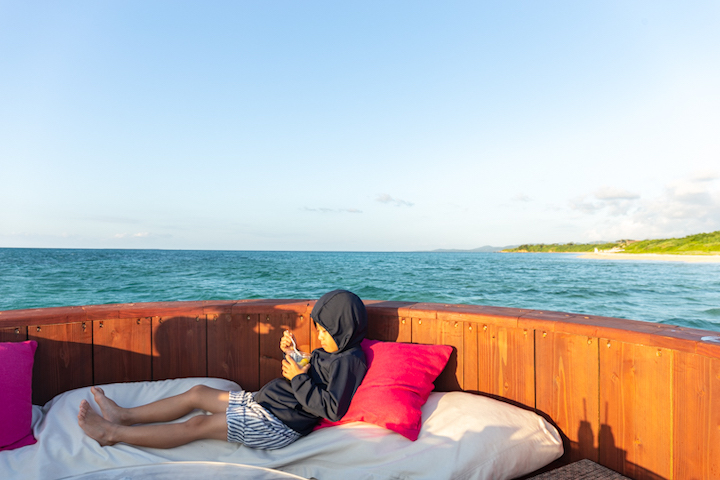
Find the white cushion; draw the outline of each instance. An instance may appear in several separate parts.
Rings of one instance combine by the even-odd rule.
[[[135,447],[122,444],[102,448],[81,430],[76,422],[79,402],[85,398],[96,408],[89,388],[81,388],[57,396],[42,408],[42,417],[33,422],[37,444],[10,451],[0,452],[0,470],[7,479],[49,479],[80,475],[99,470],[169,462],[217,462],[270,468],[320,480],[340,478],[344,480],[393,479],[511,479],[533,471],[563,455],[562,444],[558,432],[541,417],[532,412],[489,398],[462,392],[432,393],[423,408],[423,425],[418,440],[413,442],[394,432],[372,425],[358,422],[319,430],[282,449],[273,451],[256,450],[219,440],[205,440],[168,450]],[[114,384],[103,387],[108,396],[123,406],[135,406],[182,392],[199,383],[223,390],[235,390],[239,388],[235,383],[221,379],[191,378],[163,381]]]

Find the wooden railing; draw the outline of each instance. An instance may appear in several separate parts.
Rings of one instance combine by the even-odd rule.
[[[565,313],[480,306],[374,301],[368,301],[369,338],[388,341],[453,345],[455,351],[447,367],[435,383],[437,391],[462,390],[493,396],[540,412],[561,430],[566,444],[565,462],[587,457],[634,479],[720,479],[720,333],[619,319]],[[284,328],[295,332],[300,348],[308,350],[319,347],[309,316],[314,300],[245,300],[235,301],[177,302],[68,307],[0,312],[0,341],[38,341],[33,380],[33,402],[41,405],[62,391],[95,384],[195,376],[224,377],[252,391],[280,374],[281,353],[277,344]]]

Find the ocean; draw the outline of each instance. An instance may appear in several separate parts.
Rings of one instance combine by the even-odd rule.
[[[696,263],[649,261],[580,259],[577,254],[532,254],[413,252],[409,253],[131,250],[55,249],[0,248],[0,310],[76,305],[161,301],[272,298],[294,299],[317,298],[331,289],[345,288],[365,299],[487,305],[558,311],[616,317],[720,331],[720,263]]]

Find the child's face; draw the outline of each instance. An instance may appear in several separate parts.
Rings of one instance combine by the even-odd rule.
[[[320,325],[316,323],[316,327],[318,331],[318,338],[321,344],[321,346],[326,352],[331,353],[338,351],[338,347],[336,343],[330,334]]]

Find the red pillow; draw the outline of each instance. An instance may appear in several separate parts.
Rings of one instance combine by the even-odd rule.
[[[16,342],[0,343],[0,451],[9,450],[36,443],[31,427],[32,419],[32,374],[34,354],[38,344],[34,341],[27,341],[23,342]]]
[[[421,410],[434,386],[434,381],[446,365],[452,351],[452,347],[443,345],[424,345],[375,341],[365,339],[361,344],[367,360],[368,371],[352,400],[348,412],[339,422],[332,422],[323,418],[316,429],[357,421],[368,422],[395,431],[413,441],[417,440],[421,425]]]

